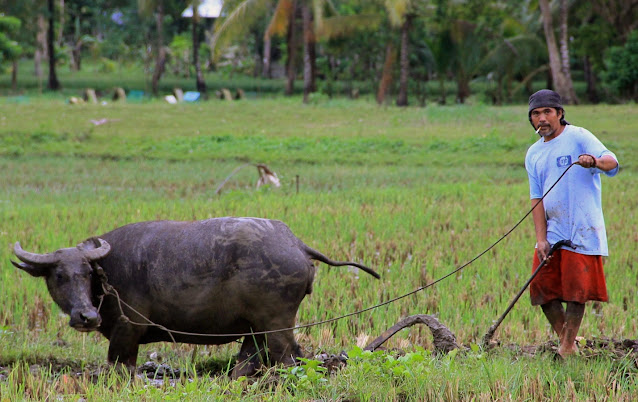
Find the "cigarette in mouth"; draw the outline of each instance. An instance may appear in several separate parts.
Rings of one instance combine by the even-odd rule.
[[[535,132],[537,134],[538,134],[541,128],[541,126],[539,126]]]

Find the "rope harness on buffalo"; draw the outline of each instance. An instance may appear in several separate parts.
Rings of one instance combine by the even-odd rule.
[[[156,327],[167,332],[174,343],[176,341],[172,334],[206,337],[235,337],[239,338],[245,336],[262,335],[301,329],[333,322],[356,315],[390,304],[419,292],[435,285],[460,271],[473,263],[492,249],[514,231],[532,212],[543,200],[565,175],[569,169],[578,162],[575,162],[570,165],[534,205],[515,225],[496,241],[483,251],[467,262],[440,278],[428,284],[407,293],[367,308],[340,316],[325,320],[293,327],[262,331],[256,331],[245,333],[205,334],[199,333],[195,333],[173,330],[165,327],[152,321],[120,298],[119,294],[115,288],[109,284],[106,274],[101,267],[97,266],[95,269],[97,275],[100,279],[102,285],[103,295],[99,296],[100,302],[98,308],[98,313],[102,305],[104,296],[110,295],[116,298],[121,320],[140,326],[151,326]],[[124,306],[147,322],[137,322],[130,319],[124,312]]]

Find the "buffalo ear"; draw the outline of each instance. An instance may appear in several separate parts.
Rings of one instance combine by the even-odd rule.
[[[37,266],[24,263],[20,262],[20,263],[11,260],[11,263],[16,267],[26,272],[32,276],[37,277],[46,276],[49,271],[50,266]]]

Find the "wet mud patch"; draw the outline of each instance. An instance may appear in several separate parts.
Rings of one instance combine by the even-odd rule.
[[[36,373],[41,370],[46,370],[52,373],[75,373],[93,371],[98,370],[102,367],[106,367],[106,364],[102,365],[94,364],[87,364],[79,361],[60,359],[53,357],[40,358],[30,359],[21,361],[17,360],[5,361],[0,361],[0,380],[2,380],[4,375],[6,376],[11,368],[19,364],[23,364],[32,373]]]
[[[584,339],[578,343],[579,352],[576,358],[582,358],[586,359],[590,358],[605,357],[617,360],[624,358],[629,355],[633,355],[637,359],[636,364],[638,368],[638,340],[634,340],[628,339],[620,340],[609,338],[595,338],[593,339]],[[500,348],[508,349],[518,355],[531,357],[542,354],[550,354],[559,359],[558,350],[559,346],[557,341],[549,341],[539,345],[527,345],[523,346],[515,344],[509,344],[501,345],[497,342],[491,345],[489,349],[492,350]]]

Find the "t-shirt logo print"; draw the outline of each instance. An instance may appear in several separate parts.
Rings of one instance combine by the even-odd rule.
[[[558,167],[563,167],[567,166],[571,164],[571,155],[565,155],[567,156],[562,156],[558,157],[556,161]]]

